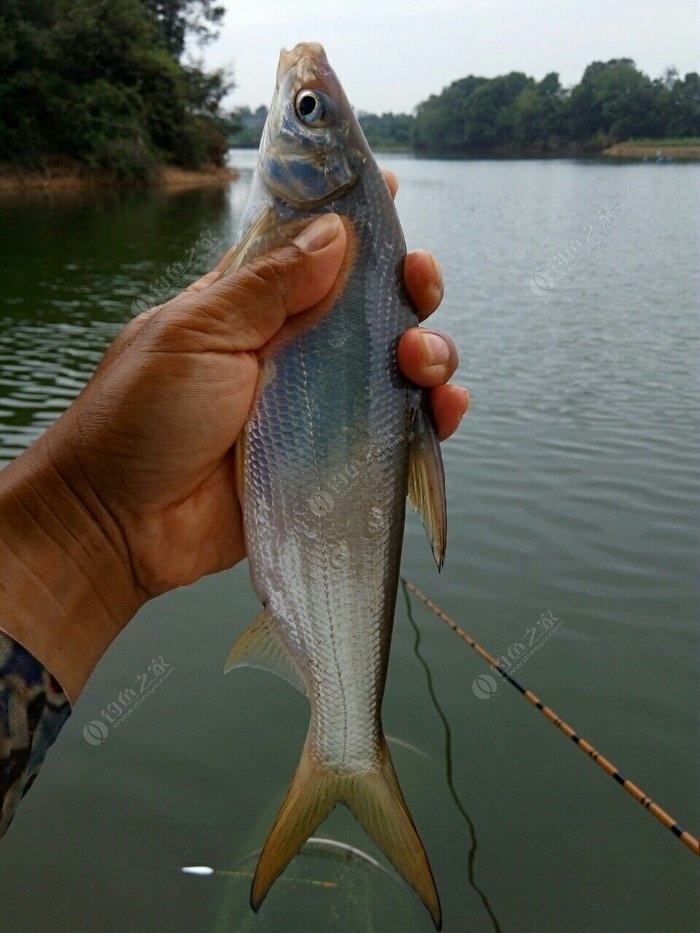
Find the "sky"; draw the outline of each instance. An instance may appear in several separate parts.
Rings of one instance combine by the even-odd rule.
[[[458,0],[226,0],[219,0],[227,9],[219,39],[199,52],[208,68],[232,67],[236,88],[226,102],[230,107],[268,105],[274,89],[276,68],[280,47],[292,48],[298,41],[319,41],[325,46],[328,57],[354,107],[367,112],[412,112],[415,106],[457,79],[469,74],[490,77],[516,70],[538,79],[555,70],[566,87],[579,82],[587,63],[628,56],[652,78],[660,76],[667,66],[675,65],[681,73],[700,70],[700,6],[696,0]]]

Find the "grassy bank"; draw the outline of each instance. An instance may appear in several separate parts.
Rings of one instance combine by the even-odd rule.
[[[80,166],[61,162],[42,171],[25,170],[10,166],[0,166],[0,192],[16,192],[46,190],[85,190],[105,188],[136,187],[182,188],[224,184],[236,179],[238,175],[237,171],[224,167],[206,166],[196,170],[190,170],[172,166],[161,166],[156,169],[150,182],[129,181],[120,179],[110,172],[90,170]]]
[[[604,150],[602,154],[610,157],[640,159],[655,159],[659,156],[664,159],[671,159],[700,160],[700,138],[665,138],[661,139],[644,139],[630,140],[618,143]]]

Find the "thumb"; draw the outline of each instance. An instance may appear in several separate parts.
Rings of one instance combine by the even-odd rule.
[[[346,231],[338,215],[331,213],[316,218],[290,244],[277,248],[200,290],[181,295],[176,310],[179,325],[189,331],[201,348],[206,333],[206,350],[257,350],[272,338],[290,316],[313,307],[328,294],[336,280],[345,254]]]

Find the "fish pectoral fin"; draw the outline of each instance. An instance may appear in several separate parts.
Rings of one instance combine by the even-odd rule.
[[[232,274],[243,265],[250,258],[251,250],[256,247],[260,248],[259,241],[269,236],[274,227],[274,212],[267,208],[260,211],[243,238],[229,250],[220,273],[220,277]]]
[[[277,624],[267,610],[263,609],[250,625],[239,637],[231,650],[224,669],[224,674],[234,668],[249,666],[265,670],[280,676],[303,693],[307,693],[305,679],[302,672],[277,633]]]
[[[408,480],[408,500],[412,508],[421,515],[438,569],[442,568],[445,556],[447,523],[444,468],[438,438],[430,415],[422,403],[416,410],[413,421],[409,451]]]
[[[372,839],[379,846],[396,869],[422,899],[439,931],[442,921],[439,899],[426,853],[401,792],[386,743],[382,741],[378,770],[339,772],[320,768],[306,746],[284,802],[258,861],[251,891],[251,906],[257,911],[273,883],[336,804],[343,803],[349,808]]]

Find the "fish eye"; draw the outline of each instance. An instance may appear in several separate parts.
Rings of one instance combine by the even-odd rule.
[[[320,98],[315,92],[308,90],[303,90],[298,95],[295,102],[295,110],[297,115],[301,121],[310,126],[319,125],[327,114]]]

